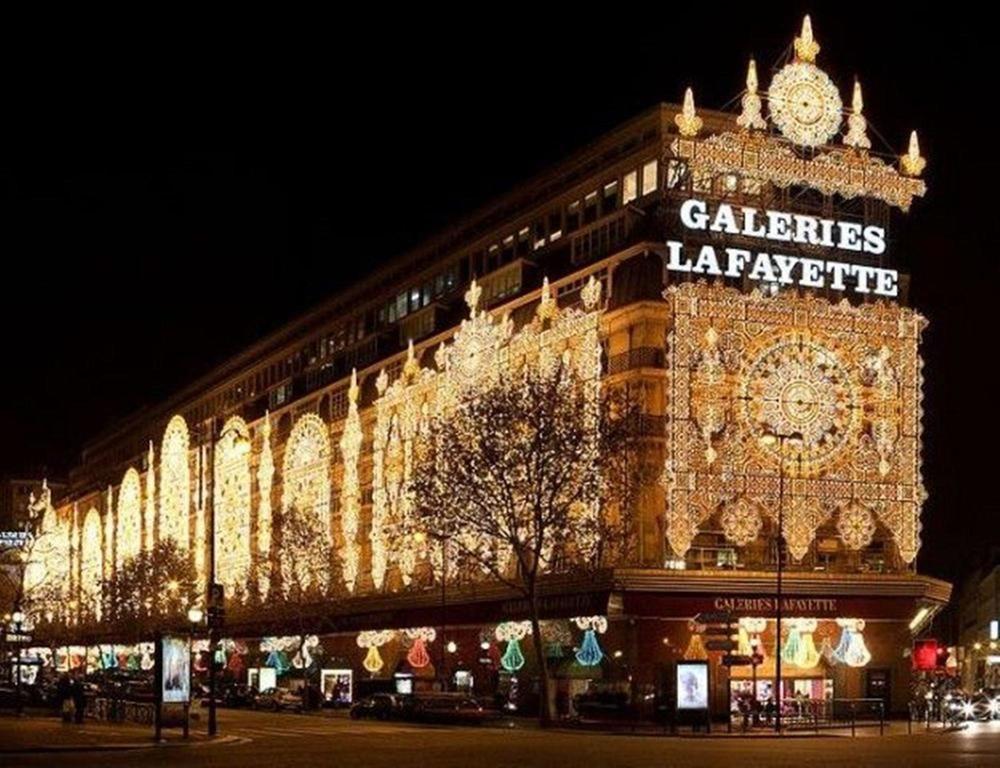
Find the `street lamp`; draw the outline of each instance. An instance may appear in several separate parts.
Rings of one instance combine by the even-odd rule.
[[[762,446],[769,447],[778,446],[779,474],[779,495],[777,529],[776,606],[775,669],[775,727],[777,734],[781,736],[781,712],[782,708],[781,679],[782,586],[784,545],[784,485],[785,473],[784,469],[786,444],[791,443],[793,447],[801,448],[803,440],[801,433],[797,432],[780,433],[774,432],[765,432],[759,439]]]
[[[18,716],[22,715],[23,709],[21,697],[21,656],[22,640],[21,636],[25,615],[19,608],[16,608],[11,617],[14,627],[15,637],[15,641],[17,645],[15,669],[15,689],[16,711]]]
[[[203,620],[204,614],[201,608],[194,606],[188,610],[188,619],[192,626],[192,634],[193,634],[197,625],[200,625]]]

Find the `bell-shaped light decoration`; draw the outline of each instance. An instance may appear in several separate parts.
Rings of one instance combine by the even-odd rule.
[[[426,648],[426,644],[422,636],[414,639],[412,646],[407,654],[407,661],[413,669],[420,669],[426,667],[430,662],[430,658]]]
[[[900,158],[900,165],[904,174],[908,176],[917,177],[921,175],[926,165],[926,160],[920,153],[919,141],[917,131],[915,130],[911,132],[907,153]]]
[[[584,633],[583,639],[580,647],[575,656],[578,663],[582,666],[595,666],[600,663],[604,655],[599,645],[596,634],[595,629],[587,629]]]
[[[857,620],[854,627],[849,643],[848,647],[844,655],[844,660],[847,665],[854,667],[863,667],[867,665],[871,659],[871,653],[867,648],[865,643],[863,634],[864,620]]]
[[[752,57],[749,62],[746,81],[746,91],[741,100],[742,110],[736,121],[739,126],[745,129],[766,129],[766,122],[762,115],[762,101],[758,91],[758,79],[755,61]]]
[[[685,92],[682,108],[681,112],[675,116],[675,122],[681,135],[687,137],[692,137],[697,136],[703,125],[703,121],[696,113],[692,88],[688,87]]]
[[[820,45],[814,39],[810,15],[804,16],[800,35],[795,38],[794,43],[795,58],[800,62],[814,63],[820,50]]]
[[[363,666],[369,673],[373,675],[383,668],[384,663],[379,651],[378,646],[373,645],[368,648],[367,653],[363,662]]]
[[[798,654],[794,662],[800,669],[812,669],[817,665],[821,657],[819,652],[816,647],[814,637],[814,633],[817,627],[817,621],[814,619],[803,619],[799,624],[800,636]]]
[[[692,633],[687,647],[683,655],[684,660],[707,660],[708,656],[701,635],[696,633]]]
[[[520,642],[516,637],[512,637],[507,642],[506,650],[501,658],[501,666],[506,670],[510,672],[515,672],[524,666],[525,660],[520,647]]]
[[[856,79],[854,85],[851,113],[848,117],[848,131],[844,138],[844,144],[859,149],[870,149],[871,142],[867,135],[867,122],[863,114],[863,97],[860,82]]]
[[[789,664],[796,664],[799,657],[801,640],[801,633],[796,622],[790,622],[788,634],[786,641],[782,649],[781,653],[783,661]]]

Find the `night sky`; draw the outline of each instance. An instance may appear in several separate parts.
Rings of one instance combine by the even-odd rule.
[[[742,90],[748,55],[756,54],[763,86],[808,9],[822,50],[819,59],[849,101],[852,77],[862,77],[868,122],[898,151],[913,127],[920,130],[930,194],[893,223],[903,268],[912,272],[911,300],[932,322],[925,338],[925,479],[931,496],[925,508],[921,570],[949,578],[960,574],[992,544],[998,544],[996,358],[998,256],[985,248],[996,221],[990,205],[996,179],[995,66],[988,32],[974,28],[973,11],[951,4],[921,11],[916,3],[799,3],[689,4],[567,6],[559,16],[541,16],[537,6],[470,7],[466,16],[400,15],[387,6],[367,18],[249,17],[209,18],[115,18],[4,28],[1,110],[5,137],[0,150],[0,249],[6,270],[0,294],[4,363],[0,384],[0,473],[68,471],[86,439],[143,404],[155,402],[358,277],[657,101],[678,101],[689,83],[700,105],[722,108]]]

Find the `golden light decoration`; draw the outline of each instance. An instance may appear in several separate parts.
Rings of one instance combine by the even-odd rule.
[[[755,60],[752,57],[749,61],[746,80],[746,91],[741,100],[741,113],[736,120],[737,124],[742,128],[749,130],[754,129],[761,130],[766,129],[767,125],[762,113],[762,101],[758,91],[759,86]]]
[[[230,594],[245,587],[251,564],[251,473],[249,452],[246,448],[250,439],[249,427],[242,418],[235,416],[226,421],[215,447],[214,486],[215,579],[224,585]]]
[[[807,147],[817,147],[826,144],[839,130],[842,119],[842,103],[838,90],[826,73],[811,63],[797,61],[787,65],[777,72],[771,82],[768,92],[769,113],[771,120],[786,138],[796,144]]]
[[[151,551],[154,544],[154,538],[156,515],[156,491],[155,468],[155,455],[152,441],[150,439],[147,452],[146,489],[144,515],[144,546],[147,551]]]
[[[860,153],[849,147],[828,146],[810,155],[800,155],[788,144],[761,132],[725,131],[703,139],[679,138],[672,143],[672,151],[677,157],[686,160],[693,176],[711,177],[732,174],[762,183],[770,183],[782,189],[794,186],[809,187],[827,195],[840,195],[848,199],[872,197],[907,212],[914,198],[926,194],[926,185],[919,179],[903,175],[880,158],[868,153]]]
[[[272,503],[271,499],[275,469],[270,438],[271,434],[270,415],[266,411],[261,428],[261,451],[257,471],[258,492],[257,533],[258,587],[263,595],[267,595],[270,589],[271,547],[272,539]]]
[[[921,175],[926,165],[926,161],[920,152],[918,135],[916,130],[911,132],[907,153],[900,158],[901,168],[904,174],[910,177],[917,177]]]
[[[104,561],[101,518],[96,508],[91,507],[86,514],[82,528],[80,566],[80,586],[79,595],[81,603],[95,620],[100,620]]]
[[[548,280],[544,280],[534,319],[515,333],[509,317],[496,318],[478,306],[482,291],[474,280],[465,296],[471,315],[462,323],[449,344],[443,343],[434,353],[436,369],[421,368],[411,344],[400,376],[390,385],[384,369],[377,378],[376,421],[373,438],[373,494],[371,540],[373,580],[377,589],[383,587],[389,563],[396,563],[404,585],[409,583],[417,560],[427,556],[436,574],[440,572],[441,547],[430,547],[426,537],[412,535],[412,501],[409,492],[416,438],[427,430],[431,416],[447,413],[462,399],[483,390],[523,365],[551,366],[564,359],[587,391],[592,407],[588,412],[593,419],[599,417],[601,355],[599,319],[600,285],[592,276],[580,293],[583,309],[559,309]],[[579,508],[579,516],[598,515],[596,504]],[[466,551],[473,551],[478,544],[470,540],[461,541]],[[594,542],[580,542],[583,551]]]
[[[356,639],[357,645],[363,649],[367,649],[367,653],[362,663],[364,668],[373,675],[383,668],[384,662],[379,652],[379,647],[395,639],[397,633],[393,630],[367,630],[359,633]]]
[[[118,492],[116,518],[115,553],[115,562],[119,569],[127,559],[137,556],[141,552],[142,540],[141,484],[139,474],[134,468],[130,467],[125,473]]]
[[[161,446],[160,485],[160,508],[158,538],[161,542],[172,538],[181,550],[188,550],[190,543],[191,479],[189,449],[189,431],[183,416],[175,415],[169,421],[164,434]]]
[[[800,35],[795,37],[793,45],[796,58],[801,61],[811,63],[815,62],[817,56],[820,50],[820,46],[814,39],[811,21],[811,17],[808,14],[804,16]]]
[[[870,149],[871,142],[867,135],[867,121],[863,115],[863,97],[860,82],[856,79],[854,85],[851,112],[848,117],[848,131],[844,139],[844,144],[859,149]]]
[[[318,539],[308,545],[314,556],[310,556],[308,552],[283,546],[280,555],[280,565],[286,588],[294,580],[303,587],[314,586],[325,588],[329,581],[328,558],[320,555],[329,552],[332,545],[330,521],[330,444],[327,427],[316,414],[303,414],[295,423],[285,449],[282,477],[282,515],[300,515],[322,533]]]
[[[872,542],[876,529],[874,517],[869,509],[863,505],[850,501],[841,508],[837,522],[837,528],[845,544],[849,549],[857,551],[866,547]]]
[[[354,591],[360,568],[360,558],[361,548],[358,540],[361,512],[361,491],[359,475],[359,459],[363,438],[358,406],[359,389],[356,370],[352,370],[351,380],[348,392],[349,406],[340,443],[343,472],[341,495],[341,530],[344,542],[341,552],[341,560],[343,579],[349,591]]]
[[[701,129],[703,124],[702,120],[696,113],[692,87],[688,87],[685,92],[681,112],[675,116],[675,122],[681,135],[687,137],[693,137],[697,135]]]
[[[117,518],[113,501],[113,488],[109,483],[105,495],[105,512],[104,549],[104,570],[103,575],[105,579],[109,579],[113,573],[113,569],[116,563],[115,554],[115,546]]]
[[[926,495],[921,481],[920,456],[922,365],[917,348],[926,321],[912,309],[889,303],[853,305],[786,293],[766,297],[756,290],[748,294],[720,285],[700,283],[673,286],[666,291],[674,326],[668,340],[668,394],[672,407],[668,424],[665,472],[667,539],[676,555],[684,556],[705,520],[742,498],[753,500],[770,520],[777,520],[779,499],[783,495],[785,534],[792,557],[800,559],[807,553],[819,526],[850,499],[872,509],[894,538],[901,560],[912,563],[919,547],[919,511]],[[713,459],[706,455],[703,419],[710,413]],[[762,436],[791,433],[798,437],[780,447]],[[706,376],[700,367],[722,365],[722,373]],[[784,474],[784,495],[780,494],[780,466]]]
[[[762,526],[762,517],[754,504],[745,498],[740,498],[732,502],[725,504],[720,519],[723,532],[727,540],[741,546],[745,546],[756,540],[760,534]]]

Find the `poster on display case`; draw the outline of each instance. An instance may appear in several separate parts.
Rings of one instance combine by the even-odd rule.
[[[191,668],[190,664],[191,654],[190,640],[187,636],[165,635],[161,638],[161,651],[160,678],[158,682],[160,687],[161,701],[165,703],[188,703],[190,699]]]
[[[709,700],[708,661],[679,661],[676,666],[676,704],[677,710],[690,711],[709,710]]]
[[[353,673],[351,669],[322,669],[321,674],[321,681],[322,691],[325,701],[333,706],[348,706],[352,703]]]

